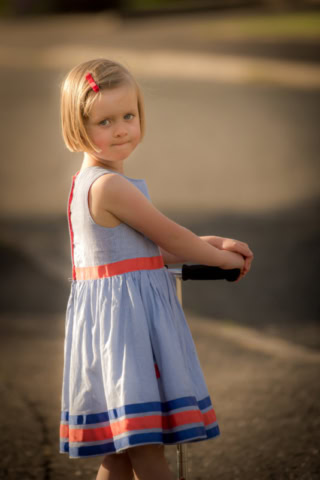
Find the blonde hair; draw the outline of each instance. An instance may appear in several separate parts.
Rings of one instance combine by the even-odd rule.
[[[145,119],[143,97],[140,89],[136,81],[127,69],[117,62],[105,59],[96,59],[82,63],[71,70],[63,82],[61,89],[61,112],[62,132],[65,143],[68,149],[73,152],[92,151],[99,152],[99,150],[90,139],[86,130],[85,123],[89,116],[92,107],[97,98],[101,95],[101,91],[118,87],[127,84],[131,84],[136,88],[137,94],[139,116],[140,122],[141,138],[142,140],[145,129]],[[99,92],[95,92],[90,85],[86,78],[87,73],[91,74],[94,80],[99,87]]]

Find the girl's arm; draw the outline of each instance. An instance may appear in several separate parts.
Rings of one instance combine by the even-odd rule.
[[[237,253],[219,249],[199,237],[189,230],[172,221],[155,208],[149,200],[133,185],[127,179],[116,174],[108,174],[101,177],[92,185],[91,194],[104,211],[112,214],[120,220],[148,237],[162,249],[178,258],[183,258],[196,263],[220,267],[224,269],[239,268],[243,271],[244,265],[244,257]]]
[[[198,238],[200,238],[215,247],[221,250],[226,250],[235,252],[241,254],[245,259],[245,264],[247,261],[248,267],[247,271],[249,271],[253,257],[253,254],[249,247],[246,243],[233,239],[216,236],[202,236]],[[191,260],[180,256],[176,256],[162,249],[161,248],[161,253],[163,257],[165,264],[172,264],[183,263]]]
[[[190,260],[186,258],[182,258],[180,254],[180,256],[177,256],[171,253],[166,251],[160,247],[161,254],[165,265],[176,264],[182,263],[190,261]]]
[[[181,256],[181,255],[177,256],[172,254],[173,253],[168,252],[161,248],[160,247],[162,257],[164,261],[165,265],[182,263],[190,261],[190,259]],[[217,248],[222,249],[222,243],[219,239],[223,240],[222,237],[206,236],[208,237],[198,237],[200,238],[208,243],[209,243]]]

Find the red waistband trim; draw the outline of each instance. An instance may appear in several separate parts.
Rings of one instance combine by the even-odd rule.
[[[99,279],[139,270],[146,270],[159,269],[164,267],[164,264],[162,256],[156,256],[154,257],[144,257],[128,259],[109,264],[90,267],[75,267],[74,272],[73,279],[78,280],[84,280]]]

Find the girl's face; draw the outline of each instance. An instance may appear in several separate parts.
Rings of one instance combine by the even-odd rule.
[[[107,166],[117,170],[121,166],[124,159],[126,159],[135,148],[139,142],[141,137],[138,107],[137,94],[135,87],[129,84],[127,84],[113,89],[101,91],[101,95],[94,104],[91,110],[90,116],[86,122],[86,127],[88,135],[93,142],[101,151],[98,153],[90,153],[91,157]]]

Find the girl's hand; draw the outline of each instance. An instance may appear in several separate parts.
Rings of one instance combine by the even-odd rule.
[[[245,243],[234,239],[224,238],[222,244],[222,249],[234,252],[241,254],[244,258],[244,265],[239,277],[237,281],[244,277],[250,270],[252,261],[254,256],[248,245]]]
[[[241,268],[241,273],[237,281],[244,277],[250,270],[252,261],[254,257],[253,253],[247,244],[243,242],[234,239],[212,236],[208,236],[206,237],[202,237],[203,239],[212,245],[222,250],[226,250],[232,252],[237,253],[243,256],[244,260],[244,265],[242,269]]]

